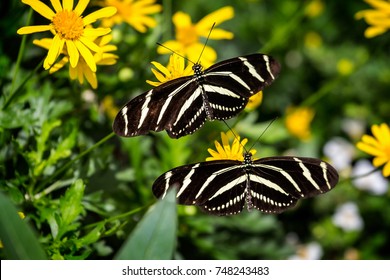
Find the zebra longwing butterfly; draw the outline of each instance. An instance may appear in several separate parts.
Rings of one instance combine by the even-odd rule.
[[[161,175],[154,183],[152,188],[154,195],[158,198],[164,198],[168,190],[172,188],[177,188],[177,200],[179,204],[200,206],[205,212],[215,215],[232,215],[240,213],[246,204],[248,210],[254,208],[266,213],[280,213],[294,206],[299,199],[310,197],[330,191],[338,183],[338,173],[332,166],[324,161],[315,158],[283,156],[277,157],[270,157],[253,160],[250,153],[246,151],[243,162],[234,160],[221,160],[209,161],[177,167]]]
[[[170,138],[178,138],[192,133],[199,129],[207,120],[220,120],[232,118],[244,109],[250,97],[258,92],[271,83],[278,75],[280,71],[280,64],[272,57],[262,54],[251,54],[230,59],[217,63],[203,71],[201,65],[197,63],[193,65],[194,75],[178,78],[165,83],[138,96],[128,102],[118,113],[113,124],[113,130],[118,136],[131,137],[146,134],[150,131],[156,131],[166,130]]]

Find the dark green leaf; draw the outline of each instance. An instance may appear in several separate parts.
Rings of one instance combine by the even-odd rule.
[[[115,257],[115,259],[171,259],[175,248],[175,243],[177,224],[176,206],[174,192],[170,191],[164,199],[159,201],[149,210],[138,224]]]
[[[20,259],[24,260],[31,259],[36,260],[47,259],[46,255],[39,242],[33,230],[26,222],[21,219],[17,213],[17,209],[5,195],[0,191],[0,237],[4,246],[4,250],[8,259]]]

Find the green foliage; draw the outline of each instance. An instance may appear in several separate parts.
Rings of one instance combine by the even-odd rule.
[[[175,197],[175,193],[171,190],[167,195],[165,199],[158,202],[145,215],[135,228],[131,234],[125,242],[114,259],[145,260],[151,259],[168,260],[172,258],[175,247],[175,242],[177,223],[177,219]]]
[[[145,81],[152,78],[150,61],[166,64],[169,56],[157,55],[155,43],[173,39],[172,14],[177,11],[187,12],[195,22],[226,4],[219,1],[171,1],[172,9],[165,5],[163,14],[154,15],[159,25],[145,33],[139,33],[127,24],[116,25],[113,30],[118,59],[115,65],[98,67],[97,76],[100,86],[95,90],[70,79],[66,68],[51,75],[42,69],[42,60],[47,52],[31,43],[41,34],[26,36],[24,43],[15,30],[25,25],[29,7],[17,1],[5,8],[0,23],[2,30],[0,46],[0,239],[4,247],[0,249],[1,259],[271,259],[285,259],[298,254],[305,245],[314,242],[321,246],[323,253],[315,258],[336,259],[349,258],[388,259],[390,219],[389,191],[379,196],[357,188],[350,175],[356,161],[366,156],[353,147],[363,133],[351,134],[344,122],[351,119],[361,124],[364,133],[371,125],[388,121],[390,109],[387,100],[390,77],[388,62],[389,32],[371,39],[364,38],[365,23],[354,19],[355,12],[368,8],[363,1],[322,1],[325,9],[314,17],[306,15],[306,7],[312,1],[248,1],[229,1],[235,11],[234,18],[217,26],[234,33],[234,39],[229,41],[211,40],[207,43],[217,51],[218,61],[240,55],[258,52],[268,52],[282,63],[282,71],[275,83],[264,91],[264,99],[260,107],[251,112],[244,112],[227,123],[242,137],[249,139],[247,148],[253,145],[258,152],[255,157],[291,154],[324,158],[324,146],[337,136],[343,139],[355,150],[346,168],[340,171],[341,181],[334,190],[325,195],[303,201],[292,210],[279,215],[268,215],[246,211],[234,217],[210,217],[193,207],[177,206],[169,200],[157,201],[150,190],[154,180],[165,171],[178,166],[205,160],[208,148],[214,148],[214,140],[219,140],[220,132],[229,130],[222,122],[209,122],[193,135],[171,140],[164,131],[127,139],[113,136],[111,111],[115,111],[133,97],[151,88]],[[312,138],[303,142],[289,133],[285,125],[287,107],[301,105],[312,107],[316,113],[311,126]],[[347,202],[356,204],[364,224],[362,228],[348,231],[336,225],[333,220],[337,207]],[[107,107],[106,97],[111,97],[115,103]],[[23,220],[16,214],[19,210],[27,217]],[[37,15],[32,25],[41,24]],[[276,119],[273,124],[265,131],[271,120]]]
[[[7,197],[0,191],[0,234],[5,253],[9,259],[22,259],[26,260],[30,259],[37,260],[43,260],[47,258],[43,249],[33,229],[24,221],[23,222],[17,213],[17,209]]]

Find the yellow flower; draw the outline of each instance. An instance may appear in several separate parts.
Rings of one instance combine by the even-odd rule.
[[[361,141],[356,144],[357,148],[375,157],[373,161],[373,165],[377,167],[384,165],[383,171],[382,172],[385,177],[390,176],[390,129],[388,125],[384,123],[378,125],[372,125],[371,129],[373,136],[367,135],[363,135]]]
[[[390,27],[390,2],[382,0],[365,0],[365,2],[372,6],[374,9],[363,10],[356,13],[355,18],[359,20],[363,18],[367,24],[371,26],[366,29],[364,34],[366,38],[371,38],[382,34],[386,32]]]
[[[102,111],[106,112],[106,113],[110,120],[114,120],[119,110],[120,109],[115,106],[114,98],[110,95],[106,95],[103,99],[101,103],[101,107]]]
[[[234,14],[234,10],[231,6],[226,6],[206,16],[197,23],[193,24],[190,16],[183,12],[178,12],[173,15],[172,19],[176,29],[176,40],[171,40],[164,43],[163,44],[166,48],[160,46],[157,50],[159,54],[166,54],[171,52],[170,49],[186,57],[193,62],[197,62],[204,46],[204,43],[200,42],[200,37],[206,38],[210,35],[209,39],[214,40],[229,39],[233,39],[233,33],[215,27],[210,33],[211,28],[215,22],[216,26],[229,19],[233,18]],[[215,62],[217,56],[215,50],[209,46],[205,46],[205,48],[201,58],[203,66],[207,68]]]
[[[157,23],[155,19],[149,16],[149,15],[157,13],[162,10],[162,6],[158,4],[155,4],[156,0],[104,0],[102,5],[117,7],[118,13],[112,17],[108,18],[102,20],[102,25],[107,27],[111,27],[116,24],[119,24],[123,22],[126,22],[139,32],[144,33],[148,30],[146,29],[155,27]]]
[[[287,115],[285,120],[285,124],[289,132],[293,135],[301,140],[307,140],[311,137],[310,124],[314,117],[315,113],[313,109],[307,107],[295,108],[291,107],[287,109]]]
[[[347,59],[340,59],[337,64],[337,69],[340,74],[344,76],[346,76],[350,75],[353,71],[355,67],[354,68],[354,64],[351,60]]]
[[[247,111],[251,111],[257,108],[262,102],[263,97],[263,93],[264,92],[260,91],[259,92],[255,94],[250,97],[248,102],[245,108]]]
[[[323,1],[319,0],[313,0],[306,6],[305,13],[308,17],[309,17],[313,18],[318,16],[322,13],[324,9],[324,5]]]
[[[100,37],[90,38],[102,51],[93,55],[93,59],[96,65],[111,65],[115,64],[118,56],[109,52],[113,51],[117,51],[117,47],[108,43],[112,40],[112,35],[107,35]],[[78,79],[80,84],[83,84],[85,78],[91,86],[96,90],[98,83],[96,75],[87,64],[83,57],[80,57],[76,67],[69,66],[69,75],[72,80]],[[56,63],[50,68],[49,73],[51,74],[59,70],[69,62],[69,56],[67,50],[63,49],[62,53],[64,56],[60,61]],[[34,40],[33,42],[34,44],[47,49],[50,49],[53,43],[53,39],[45,38],[40,40]]]
[[[154,86],[158,86],[168,81],[181,77],[186,76],[193,75],[193,70],[191,65],[187,65],[185,68],[185,63],[184,58],[175,54],[172,54],[169,59],[169,64],[165,67],[159,63],[155,61],[151,62],[158,70],[152,68],[151,70],[155,76],[158,80],[158,82],[147,80],[146,82]]]
[[[318,33],[312,31],[307,33],[306,34],[304,38],[304,43],[307,48],[312,49],[316,49],[320,47],[321,47],[323,41],[322,38]]]
[[[68,54],[71,66],[75,68],[82,57],[92,72],[96,72],[96,66],[92,52],[98,53],[101,52],[101,48],[89,38],[102,36],[110,32],[110,28],[92,28],[87,26],[102,18],[111,16],[116,13],[116,8],[112,7],[103,8],[92,13],[86,16],[81,16],[88,4],[90,0],[80,0],[73,10],[73,0],[62,0],[62,6],[59,0],[51,0],[54,11],[41,1],[37,0],[22,0],[22,2],[28,5],[37,12],[50,21],[50,23],[46,25],[29,26],[20,28],[17,32],[20,35],[46,31],[51,31],[54,35],[52,43],[47,56],[44,62],[44,68],[47,70],[52,66],[65,47]]]
[[[217,140],[215,143],[216,151],[209,148],[208,151],[212,157],[207,157],[205,161],[220,160],[234,160],[243,161],[244,159],[243,154],[244,156],[244,147],[248,140],[249,139],[245,138],[240,142],[240,137],[235,135],[231,147],[229,143],[229,138],[227,134],[221,131],[222,146]],[[257,151],[251,148],[250,152],[253,156]]]

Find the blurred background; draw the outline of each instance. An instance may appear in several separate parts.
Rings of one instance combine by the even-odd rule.
[[[256,157],[291,155],[322,158],[339,170],[340,181],[334,190],[320,196],[300,201],[295,208],[278,215],[244,211],[236,216],[222,217],[208,216],[195,207],[177,205],[177,211],[163,218],[173,221],[173,238],[169,238],[170,231],[153,234],[151,243],[168,245],[169,255],[156,255],[149,258],[198,259],[390,259],[390,223],[389,182],[379,167],[375,173],[371,156],[355,147],[364,134],[372,135],[371,125],[388,123],[390,112],[388,92],[390,84],[389,52],[390,32],[368,38],[364,35],[369,24],[355,16],[360,11],[376,8],[361,0],[329,1],[322,0],[298,1],[287,0],[193,1],[151,1],[157,11],[146,15],[156,21],[153,27],[137,28],[136,1],[126,1],[133,9],[132,20],[106,24],[111,30],[111,45],[117,46],[113,65],[98,65],[96,76],[98,84],[95,88],[85,78],[82,84],[69,76],[68,65],[52,74],[39,65],[47,54],[47,50],[34,44],[32,40],[53,37],[49,31],[25,36],[25,46],[21,49],[23,36],[17,34],[18,29],[27,25],[47,25],[49,21],[34,11],[29,24],[30,7],[17,0],[0,2],[0,85],[1,89],[0,136],[0,187],[5,199],[12,203],[1,225],[18,226],[21,215],[48,259],[117,259],[120,252],[141,250],[128,242],[136,233],[147,236],[146,227],[141,226],[147,210],[157,203],[150,188],[157,177],[171,168],[206,160],[208,148],[215,149],[214,140],[220,141],[220,133],[230,131],[223,122],[209,122],[194,134],[177,140],[169,138],[164,131],[134,138],[106,137],[112,133],[112,122],[119,109],[132,98],[152,88],[145,80],[157,80],[151,71],[153,60],[167,66],[169,55],[158,53],[156,44],[179,39],[172,18],[178,12],[188,14],[194,25],[212,13],[228,5],[234,10],[234,15],[220,23],[216,27],[232,33],[232,38],[219,40],[210,39],[207,44],[218,55],[213,63],[236,56],[260,52],[271,55],[281,63],[282,69],[278,78],[264,90],[261,103],[227,122],[237,135],[248,139],[247,149],[256,148]],[[0,236],[3,242],[0,254],[2,258],[18,258],[6,251],[16,242],[25,242],[22,232],[16,239],[8,238],[3,230]],[[119,1],[90,1],[85,14],[108,5],[113,5]],[[205,43],[205,36],[199,36],[199,43]],[[389,1],[373,1],[389,5]],[[153,223],[151,218],[144,223]],[[276,118],[271,126],[264,130]]]

